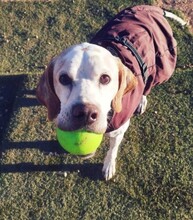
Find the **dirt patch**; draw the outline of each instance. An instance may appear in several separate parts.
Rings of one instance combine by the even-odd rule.
[[[169,9],[175,9],[180,11],[184,13],[185,17],[185,19],[188,23],[190,27],[190,28],[193,32],[193,0],[159,0],[157,1],[159,6],[165,9],[171,10]]]

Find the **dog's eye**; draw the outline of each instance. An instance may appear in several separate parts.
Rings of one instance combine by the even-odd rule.
[[[72,83],[72,79],[66,74],[62,74],[59,78],[60,83],[63,85],[71,85]]]
[[[104,85],[107,85],[111,80],[110,76],[106,74],[104,74],[100,76],[100,83]]]

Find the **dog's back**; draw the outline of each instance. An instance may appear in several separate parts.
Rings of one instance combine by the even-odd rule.
[[[92,42],[104,47],[122,60],[123,64],[129,68],[138,79],[138,85],[132,93],[126,94],[123,100],[123,111],[117,114],[114,118],[112,125],[115,129],[119,127],[129,118],[133,115],[140,102],[142,95],[148,95],[150,92],[152,87],[168,80],[173,73],[176,65],[177,53],[177,43],[173,36],[172,30],[168,22],[164,17],[164,11],[160,8],[153,6],[144,5],[131,8],[126,8],[117,15],[100,30],[91,41]]]

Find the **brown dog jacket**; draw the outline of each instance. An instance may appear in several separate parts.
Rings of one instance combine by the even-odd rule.
[[[122,111],[119,113],[114,113],[107,132],[117,129],[127,121],[133,115],[139,104],[143,95],[148,95],[153,87],[166,81],[170,78],[175,69],[177,56],[177,44],[172,32],[170,25],[164,17],[164,11],[158,7],[143,5],[141,6],[136,6],[132,8],[127,8],[119,13],[105,25],[97,33],[91,41],[91,43],[97,44],[109,50],[114,55],[119,57],[124,65],[130,69],[136,77],[138,82],[135,89],[125,94],[122,99]]]

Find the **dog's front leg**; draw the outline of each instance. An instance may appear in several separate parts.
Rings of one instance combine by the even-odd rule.
[[[105,158],[103,167],[102,171],[105,179],[108,180],[110,180],[113,176],[115,174],[116,168],[116,159],[119,146],[123,138],[124,134],[128,127],[130,122],[130,120],[127,121],[127,122],[118,129],[112,132],[108,133],[108,134],[110,138],[110,147]]]

